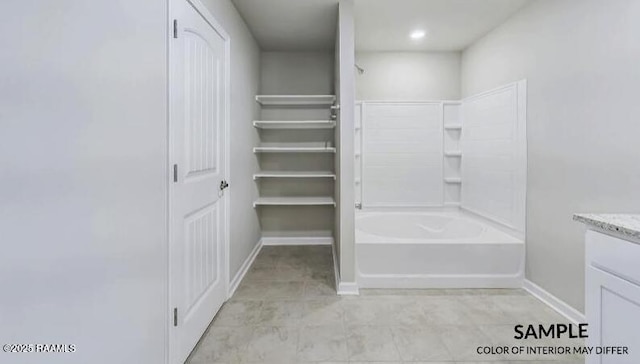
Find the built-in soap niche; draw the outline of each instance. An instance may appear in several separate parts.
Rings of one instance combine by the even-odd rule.
[[[444,161],[443,165],[444,171],[444,204],[447,205],[459,206],[461,199],[461,191],[463,182],[461,178],[461,166],[463,157],[460,142],[462,133],[461,102],[443,102],[443,150]]]

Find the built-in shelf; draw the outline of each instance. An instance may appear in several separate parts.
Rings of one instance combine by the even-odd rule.
[[[334,128],[336,124],[334,120],[310,120],[288,121],[275,121],[257,120],[252,123],[256,128],[265,129],[329,129]]]
[[[333,206],[337,206],[333,197],[261,197],[254,201],[254,207],[261,206]]]
[[[336,98],[334,95],[256,95],[256,101],[262,105],[285,106],[289,105],[292,106],[305,106],[324,105],[329,106],[335,104]]]
[[[444,178],[445,183],[452,184],[461,184],[462,182],[461,178],[450,177],[448,178]]]
[[[328,171],[261,171],[253,175],[254,180],[261,178],[331,178],[336,179],[335,173]]]
[[[444,129],[447,130],[460,130],[462,129],[462,125],[460,124],[452,124],[448,125],[444,125]]]
[[[253,148],[254,153],[336,153],[336,148],[328,145],[328,143],[272,143],[266,144],[266,143],[259,146]]]
[[[444,154],[447,157],[460,157],[462,156],[462,152],[458,150],[453,150],[449,151],[445,151]]]

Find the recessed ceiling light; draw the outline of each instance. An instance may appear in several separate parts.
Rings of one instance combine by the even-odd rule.
[[[424,30],[413,30],[415,31],[411,32],[410,37],[415,40],[420,39],[425,37],[426,33]]]

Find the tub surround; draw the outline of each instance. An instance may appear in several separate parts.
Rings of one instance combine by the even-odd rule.
[[[608,234],[611,234],[630,241],[640,244],[640,214],[594,214],[580,213],[574,215],[573,219]]]

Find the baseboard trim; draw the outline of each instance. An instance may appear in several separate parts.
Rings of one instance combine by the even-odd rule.
[[[359,288],[357,282],[341,282],[339,267],[339,262],[335,246],[335,244],[332,244],[332,251],[334,270],[335,284],[336,290],[338,295],[359,295]]]
[[[514,275],[457,275],[435,274],[363,274],[358,271],[357,280],[359,284],[362,288],[396,289],[437,289],[460,288],[470,289],[473,288],[521,288],[523,285],[523,278],[520,274]]]
[[[336,251],[335,244],[332,244],[332,254],[333,260],[334,274],[336,291],[338,291],[339,283],[340,283],[340,279],[339,264]]]
[[[357,283],[355,282],[339,282],[337,286],[337,294],[340,295],[359,295],[359,288]]]
[[[263,246],[283,246],[308,245],[333,245],[333,237],[263,237],[261,240]]]
[[[525,279],[523,284],[523,288],[535,297],[574,323],[582,323],[586,322],[585,316],[577,310],[539,286],[529,280]]]
[[[229,287],[228,294],[228,298],[232,297],[242,280],[249,270],[259,253],[263,245],[262,238],[256,244],[249,256],[246,259],[239,270],[231,281]]]

